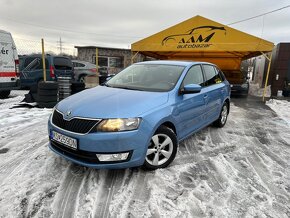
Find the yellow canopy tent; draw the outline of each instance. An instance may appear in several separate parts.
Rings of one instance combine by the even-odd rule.
[[[261,55],[261,52],[268,52],[272,50],[274,46],[273,43],[237,30],[213,21],[200,16],[196,16],[192,18],[153,35],[132,44],[130,49],[134,52],[138,52],[159,59],[189,60],[204,61],[214,63],[219,66],[222,70],[234,70],[240,68],[241,61],[256,56]]]

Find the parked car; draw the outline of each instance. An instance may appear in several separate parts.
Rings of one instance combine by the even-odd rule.
[[[44,80],[43,75],[43,68],[42,55],[38,54],[36,55],[25,55],[20,58],[20,79],[22,88],[30,88],[30,87],[38,84],[39,82]],[[74,74],[72,61],[67,57],[62,56],[46,55],[45,57],[46,73],[46,77],[47,81],[56,81],[59,76],[66,76],[70,77],[74,80]]]
[[[11,90],[18,89],[20,88],[19,77],[19,63],[17,51],[14,41],[12,37],[11,33],[1,30],[0,31],[0,98],[7,98],[10,94]]]
[[[74,68],[75,76],[76,81],[85,82],[85,77],[88,76],[95,76],[96,74],[96,65],[89,62],[76,60],[72,60]],[[103,67],[98,67],[99,81],[100,84],[103,84],[108,79],[115,75],[108,75],[107,68]]]
[[[235,96],[239,96],[246,97],[248,96],[249,88],[249,78],[247,74],[247,72],[245,72],[238,70],[223,70],[223,72],[231,85],[231,94]]]
[[[72,60],[73,65],[75,74],[75,80],[83,82],[85,82],[85,77],[88,76],[92,76],[96,75],[96,65],[89,62],[82,61],[76,60]]]
[[[84,166],[96,168],[125,168],[143,165],[146,169],[154,169],[166,167],[172,162],[176,155],[178,143],[189,136],[212,123],[219,127],[223,127],[226,123],[230,107],[230,86],[223,74],[214,64],[198,62],[164,61],[148,61],[134,64],[117,74],[103,86],[95,87],[69,97],[58,103],[49,119],[48,125],[49,137],[49,146],[51,150],[67,159]]]

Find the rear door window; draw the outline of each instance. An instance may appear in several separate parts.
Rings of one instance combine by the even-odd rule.
[[[206,79],[206,85],[208,86],[220,83],[222,82],[222,79],[219,73],[216,71],[214,66],[210,65],[203,65],[203,67]]]
[[[85,65],[81,63],[77,62],[73,62],[73,66],[76,67],[85,67]]]
[[[43,69],[43,67],[42,58],[38,57],[29,57],[25,58],[23,65],[23,70],[26,71],[39,70]],[[46,69],[48,69],[48,61],[47,59],[45,60],[46,64]]]
[[[59,57],[55,57],[54,60],[54,66],[56,70],[72,70],[73,66],[71,60],[67,58]]]
[[[221,70],[219,68],[215,67],[215,68],[219,75],[222,81],[224,81],[225,80],[225,76]]]

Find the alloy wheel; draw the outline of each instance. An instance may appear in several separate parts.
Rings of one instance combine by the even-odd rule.
[[[150,144],[147,151],[146,156],[146,160],[150,165],[155,166],[159,166],[167,162],[171,157],[173,153],[173,149],[174,147],[172,139],[168,136],[169,135],[158,133],[160,134],[155,134],[151,139]]]

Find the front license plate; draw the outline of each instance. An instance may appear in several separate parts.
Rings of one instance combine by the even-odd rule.
[[[68,147],[76,150],[77,148],[77,140],[73,138],[69,137],[54,131],[52,131],[52,140],[53,140],[62,144]]]

